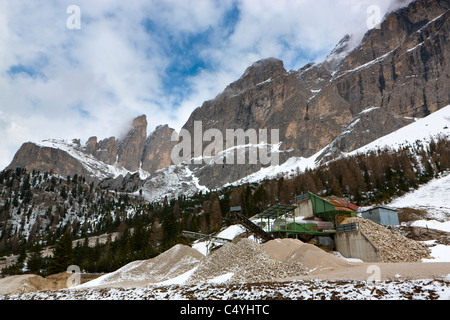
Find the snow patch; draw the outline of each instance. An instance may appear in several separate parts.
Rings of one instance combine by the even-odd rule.
[[[360,112],[359,115],[367,113],[377,109],[379,109],[379,107],[372,107],[368,108]]]
[[[216,284],[223,283],[227,281],[232,278],[234,274],[233,272],[229,272],[219,276],[212,279],[210,279],[206,282],[209,283]]]
[[[423,185],[418,188],[418,189],[408,193],[392,201],[389,205],[396,208],[400,208],[407,207],[426,210],[428,211],[429,215],[444,221],[450,219],[450,205],[448,195],[450,195],[450,172],[447,172]],[[449,222],[440,222],[422,221],[415,221],[416,226],[428,226],[431,228],[442,230],[450,232],[450,226]]]
[[[129,173],[134,173],[127,170],[121,166],[116,163],[112,165],[107,164],[101,161],[100,161],[90,154],[84,152],[82,147],[72,141],[64,140],[49,139],[47,140],[43,140],[34,144],[40,147],[47,147],[60,150],[65,152],[80,162],[83,167],[91,174],[95,177],[102,179],[109,178],[116,178],[120,176],[125,176]]]
[[[187,166],[183,164],[172,165],[154,172],[147,180],[142,188],[142,194],[145,199],[151,202],[163,200],[166,196],[169,199],[177,198],[179,195],[191,196],[200,191],[207,192],[207,188],[199,184],[198,178],[195,175]]]
[[[351,152],[344,154],[350,156],[360,153],[366,154],[372,150],[387,148],[395,150],[407,146],[414,146],[414,144],[420,142],[424,144],[428,144],[433,139],[441,137],[446,139],[450,138],[450,111],[450,105],[449,105],[423,118],[419,119],[415,122],[405,126],[364,146]]]
[[[430,246],[431,254],[430,253],[431,258],[429,259],[422,259],[422,262],[427,262],[431,263],[436,262],[450,262],[450,246],[446,245],[438,244],[434,244],[435,240],[430,240],[432,241],[425,241],[423,242]]]
[[[239,185],[245,183],[253,183],[262,181],[262,180],[275,178],[280,176],[289,177],[293,173],[297,171],[301,172],[307,169],[312,169],[316,167],[316,162],[319,155],[325,150],[323,149],[318,152],[312,156],[308,158],[300,157],[291,157],[285,162],[279,165],[266,167],[262,168],[258,171],[247,176],[234,182],[224,185],[224,187],[232,185]]]

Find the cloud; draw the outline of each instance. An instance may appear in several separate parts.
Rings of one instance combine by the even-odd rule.
[[[7,166],[22,143],[29,140],[34,141],[50,138],[65,139],[80,138],[83,142],[93,135],[103,138],[122,135],[131,119],[142,114],[147,114],[150,131],[158,125],[167,123],[178,130],[196,107],[220,93],[229,83],[239,78],[247,67],[257,60],[272,56],[282,59],[287,69],[298,69],[308,62],[323,58],[347,32],[366,32],[367,6],[374,4],[379,5],[383,13],[389,10],[393,0],[276,0],[166,0],[162,1],[80,0],[74,2],[80,7],[81,29],[69,30],[66,25],[68,6],[75,3],[71,0],[54,0],[44,1],[24,0],[0,2],[0,156],[0,168]]]

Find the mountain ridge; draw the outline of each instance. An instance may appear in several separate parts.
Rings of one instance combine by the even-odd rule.
[[[275,142],[268,146],[279,156],[281,164],[293,158],[309,158],[321,151],[317,160],[327,161],[357,149],[413,122],[412,118],[422,118],[450,104],[448,81],[450,76],[448,30],[449,32],[449,1],[417,0],[387,15],[378,29],[369,30],[358,45],[350,44],[353,36],[345,35],[323,62],[309,64],[296,71],[286,71],[282,61],[276,58],[268,58],[257,61],[247,68],[240,78],[230,84],[216,98],[206,101],[192,112],[182,129],[195,136],[194,123],[200,120],[203,132],[209,129],[217,129],[223,133],[228,129],[256,130],[267,129],[278,129],[280,143]],[[97,141],[97,137],[92,137],[82,146],[79,140],[66,141],[46,140],[36,143],[24,143],[7,169],[22,167],[32,170],[53,171],[63,176],[76,174],[85,175],[98,182],[107,179],[105,186],[125,186],[131,183],[132,189],[147,184],[146,190],[158,188],[165,169],[172,170],[171,152],[176,142],[171,139],[176,130],[162,124],[147,136],[147,120],[144,114],[134,119],[131,128],[122,139],[112,137]],[[199,185],[207,189],[213,189],[240,180],[269,166],[259,164],[238,164],[231,166],[211,162],[198,164],[177,164],[184,182],[190,187]],[[202,139],[202,150],[210,143]],[[136,173],[141,181],[135,180]]]

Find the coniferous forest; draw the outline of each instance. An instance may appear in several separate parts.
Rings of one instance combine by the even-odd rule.
[[[450,169],[450,150],[447,139],[437,139],[426,145],[420,143],[394,151],[385,149],[338,159],[304,172],[291,172],[286,176],[260,182],[228,187],[221,190],[205,193],[198,193],[190,197],[182,196],[157,203],[148,203],[137,193],[127,193],[116,190],[106,190],[80,176],[61,177],[50,172],[28,172],[24,169],[0,171],[0,260],[11,254],[19,255],[16,263],[2,270],[2,274],[36,273],[44,276],[65,271],[69,265],[78,265],[82,271],[92,273],[111,272],[132,261],[151,258],[179,243],[187,244],[191,240],[180,237],[181,230],[187,230],[209,234],[231,223],[227,217],[230,206],[241,206],[244,214],[250,217],[260,212],[276,202],[291,203],[295,196],[309,191],[321,195],[334,195],[346,198],[358,205],[369,205],[387,203],[393,198],[415,189]],[[100,241],[95,236],[106,235],[106,241]]]

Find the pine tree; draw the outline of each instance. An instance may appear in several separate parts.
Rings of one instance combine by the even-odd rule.
[[[222,215],[218,198],[215,198],[211,204],[209,208],[210,214],[210,228],[213,229],[220,228],[222,225]]]
[[[52,259],[49,266],[47,270],[48,274],[60,273],[61,272],[66,271],[68,266],[72,265],[74,260],[74,254],[72,246],[72,239],[69,233],[65,233],[60,239],[55,246]]]
[[[163,218],[162,225],[163,226],[164,242],[165,244],[169,244],[173,243],[178,235],[179,229],[179,225],[177,220],[173,211],[171,211]]]
[[[39,274],[41,269],[44,267],[44,259],[42,256],[41,250],[40,249],[36,249],[31,253],[30,257],[27,262],[27,267],[31,272]]]

